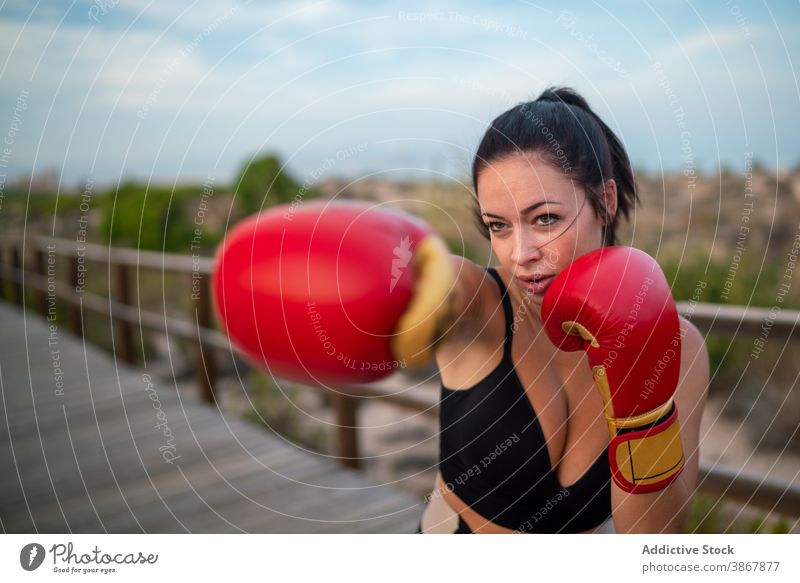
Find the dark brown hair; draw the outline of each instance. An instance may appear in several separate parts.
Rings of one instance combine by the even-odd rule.
[[[481,217],[477,197],[477,183],[479,174],[489,163],[519,154],[537,153],[555,168],[559,168],[573,180],[584,188],[596,215],[602,218],[607,216],[601,186],[612,177],[617,184],[617,212],[611,221],[604,221],[603,245],[616,244],[616,231],[620,214],[628,220],[630,212],[639,201],[634,178],[628,155],[617,136],[591,109],[583,97],[569,87],[549,87],[535,100],[516,105],[493,120],[480,142],[472,166],[472,178],[476,196],[474,212],[481,232],[487,239],[491,236]]]

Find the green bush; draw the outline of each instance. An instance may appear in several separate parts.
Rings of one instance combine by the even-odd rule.
[[[141,249],[184,253],[188,253],[193,235],[194,227],[191,218],[183,207],[186,200],[202,191],[202,186],[184,186],[174,189],[145,185],[133,182],[126,182],[106,193],[102,198],[102,233],[105,243]]]
[[[762,515],[760,511],[750,508],[747,517],[741,515],[740,507],[736,503],[730,504],[721,499],[706,494],[698,493],[693,497],[691,514],[683,531],[686,534],[718,534],[722,533],[731,534],[784,534],[790,531],[789,523],[785,518],[767,513]]]
[[[760,259],[754,259],[744,256],[734,271],[729,262],[709,262],[703,257],[690,258],[680,261],[665,261],[660,264],[671,285],[674,298],[679,301],[689,301],[699,291],[700,297],[694,297],[697,301],[733,305],[771,307],[776,304],[776,294],[784,274],[784,266],[776,262],[764,262],[762,266]],[[791,296],[787,294],[780,306],[785,309],[800,309],[800,296]],[[732,283],[728,282],[732,275]]]
[[[242,167],[233,185],[233,189],[237,202],[245,214],[251,214],[275,205],[289,203],[295,199],[300,200],[316,197],[320,194],[307,184],[300,185],[293,179],[277,157],[273,155],[265,155],[246,162]]]
[[[666,261],[661,264],[676,300],[722,304],[734,306],[749,306],[771,307],[776,305],[776,292],[783,276],[782,265],[773,263],[766,263],[762,266],[759,261],[744,256],[735,271],[731,272],[730,263],[708,263],[704,257],[697,257],[677,262]],[[741,371],[741,363],[746,362],[752,349],[752,339],[744,336],[734,337],[712,335],[706,338],[712,374],[723,385],[730,376],[734,381]],[[784,301],[778,305],[784,309],[798,309],[799,304],[786,295]],[[732,283],[725,284],[732,276]]]

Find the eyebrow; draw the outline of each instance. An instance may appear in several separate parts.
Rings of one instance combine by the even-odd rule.
[[[525,215],[535,210],[541,206],[545,204],[552,204],[559,205],[563,203],[555,201],[539,201],[527,207],[521,211],[520,215]],[[485,216],[493,218],[504,219],[503,217],[498,215],[486,212],[482,212],[480,216]]]

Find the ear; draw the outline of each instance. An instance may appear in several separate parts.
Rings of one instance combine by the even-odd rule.
[[[611,224],[617,212],[617,186],[615,180],[609,178],[604,184],[604,202],[607,215],[606,220],[607,224]]]

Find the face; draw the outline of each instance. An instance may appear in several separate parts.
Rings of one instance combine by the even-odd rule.
[[[535,154],[522,154],[491,163],[480,171],[477,183],[478,197],[483,221],[490,230],[493,253],[512,276],[511,282],[539,309],[545,292],[555,275],[580,256],[601,246],[603,221],[594,211],[582,186],[574,182],[559,169],[552,166]],[[612,179],[605,182],[604,197],[609,216],[613,217],[616,210],[616,185]]]

